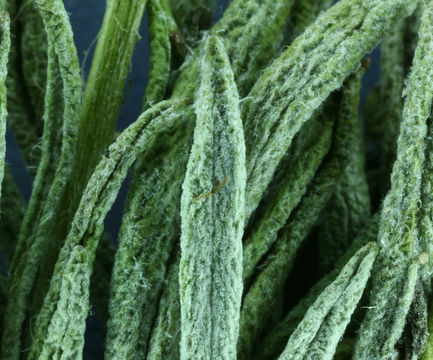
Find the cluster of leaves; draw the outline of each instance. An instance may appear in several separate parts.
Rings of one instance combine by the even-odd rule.
[[[1,360],[82,359],[90,299],[106,328],[104,358],[108,360],[288,359],[433,359],[433,308],[427,308],[432,294],[433,258],[433,127],[431,112],[433,97],[433,0],[396,0],[291,0],[232,0],[221,19],[211,27],[213,0],[149,0],[109,1],[84,90],[70,22],[61,0],[0,0],[0,174],[1,194],[0,245],[8,273],[0,276]],[[144,10],[149,18],[150,68],[142,115],[116,138],[113,134]],[[29,205],[24,203],[5,162],[5,125],[12,131],[34,182]],[[359,117],[361,79],[369,66],[365,56],[382,41],[382,81],[365,102],[365,127]],[[104,231],[104,221],[129,171],[133,175],[116,244]]]

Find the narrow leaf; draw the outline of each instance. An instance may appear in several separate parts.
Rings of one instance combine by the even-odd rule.
[[[211,29],[210,33],[223,39],[232,67],[239,93],[241,98],[247,95],[257,78],[257,74],[266,67],[276,54],[280,45],[283,31],[291,6],[291,1],[283,0],[235,0],[230,3],[223,16]],[[198,80],[200,76],[199,62],[202,45],[186,59],[181,72],[174,86],[173,95],[178,96],[193,96],[198,86]]]
[[[181,204],[181,256],[179,274],[181,314],[181,359],[211,358],[216,359],[236,359],[236,346],[238,335],[239,317],[242,292],[242,237],[244,225],[245,167],[245,152],[242,123],[239,111],[239,98],[228,58],[220,40],[215,37],[209,37],[206,42],[203,61],[201,82],[195,106],[197,123],[194,134],[194,140],[183,185]]]
[[[12,261],[11,266],[8,308],[5,316],[2,349],[2,359],[17,359],[19,355],[23,322],[31,300],[29,296],[34,284],[35,278],[47,245],[54,216],[60,216],[57,212],[61,199],[65,192],[65,184],[70,175],[76,137],[78,113],[80,109],[81,89],[81,78],[79,74],[79,66],[71,28],[63,3],[59,0],[38,0],[36,3],[47,30],[49,46],[48,54],[49,58],[44,120],[45,121],[42,156],[38,169],[29,206],[28,206]]]
[[[5,168],[6,138],[5,140],[6,130],[7,104],[7,98],[6,81],[8,70],[8,62],[11,43],[10,30],[10,19],[8,13],[5,11],[1,11],[0,14],[0,197],[1,195],[2,185],[4,176]]]
[[[167,278],[167,283],[161,296],[159,303],[159,307],[156,320],[151,334],[149,348],[146,359],[151,360],[180,360],[180,339],[181,337],[180,322],[181,315],[179,293],[179,279],[178,274],[180,258],[180,249],[176,246],[174,258],[169,267]]]
[[[358,123],[354,140],[355,146],[351,159],[343,174],[337,187],[322,215],[320,229],[318,230],[320,234],[318,247],[319,255],[319,267],[322,273],[325,273],[332,269],[337,260],[347,249],[360,230],[364,227],[366,221],[370,216],[370,198],[365,169],[365,161],[363,149],[364,143],[362,124]]]
[[[35,2],[22,2],[14,0],[4,0],[0,6],[10,14],[11,20],[11,47],[7,81],[8,96],[8,125],[20,150],[29,171],[31,175],[35,175],[41,156],[41,138],[44,124],[42,117],[44,96],[46,81],[47,51],[48,43],[45,29],[39,11],[36,6]]]
[[[64,246],[62,248],[51,279],[48,293],[44,300],[43,306],[36,320],[31,349],[29,359],[37,359],[41,354],[53,316],[58,305],[62,300],[60,293],[62,279],[66,272],[65,268],[75,247],[79,245],[83,247],[87,254],[86,260],[90,266],[86,276],[91,275],[95,253],[103,228],[103,222],[114,201],[122,183],[125,178],[130,167],[139,153],[149,150],[162,134],[174,132],[177,127],[182,125],[182,121],[180,109],[184,102],[175,100],[168,102],[163,102],[145,112],[117,138],[116,142],[109,147],[109,157],[103,157],[92,176],[82,198]],[[81,301],[82,306],[88,307],[88,296],[82,296]],[[78,324],[84,319],[82,314],[74,319]],[[84,337],[84,328],[80,336]],[[62,326],[68,326],[65,322]]]
[[[361,70],[349,78],[340,99],[337,122],[333,143],[330,152],[312,181],[307,192],[280,232],[278,238],[269,252],[268,256],[263,261],[250,287],[244,296],[241,314],[240,340],[238,346],[238,355],[244,359],[248,359],[250,352],[270,314],[273,302],[292,266],[298,249],[308,234],[319,215],[329,200],[340,178],[348,163],[353,151],[355,129],[358,121],[358,111]]]
[[[383,203],[378,239],[380,249],[373,279],[373,286],[370,301],[374,307],[368,310],[362,323],[355,351],[354,359],[363,359],[367,358],[386,359],[397,356],[398,352],[395,346],[402,334],[408,310],[412,301],[418,274],[417,256],[419,241],[417,222],[419,211],[421,184],[424,161],[424,151],[427,132],[427,123],[433,98],[433,90],[431,86],[433,79],[433,69],[428,55],[433,52],[433,42],[431,37],[433,22],[433,4],[430,0],[425,5],[420,31],[420,38],[416,50],[412,69],[405,92],[406,96],[398,142],[397,155],[391,178],[391,188]]]
[[[172,63],[174,60],[172,45],[172,41],[179,41],[178,29],[168,6],[165,0],[149,0],[147,7],[148,11],[150,50],[150,66],[148,76],[148,82],[144,99],[143,100],[143,109],[145,110],[149,107],[164,99],[168,85]]]
[[[254,273],[261,259],[269,250],[277,238],[278,232],[283,226],[304,195],[311,181],[329,150],[332,142],[332,135],[335,118],[335,106],[331,103],[335,100],[331,97],[329,106],[324,106],[320,113],[313,117],[300,132],[299,144],[294,144],[295,151],[289,153],[283,158],[269,187],[260,205],[264,213],[253,220],[253,225],[244,241],[243,268],[243,279],[247,283]]]
[[[377,245],[374,243],[369,243],[359,250],[349,261],[343,268],[335,280],[319,295],[314,303],[308,310],[304,317],[291,336],[287,344],[285,349],[279,358],[280,360],[299,359],[332,359],[334,353],[338,342],[343,333],[358,302],[359,301],[368,279],[377,253]]]
[[[141,359],[146,355],[150,334],[158,307],[158,302],[165,282],[169,258],[177,243],[180,231],[180,219],[179,214],[181,189],[192,141],[192,135],[195,123],[195,116],[190,105],[183,109],[186,122],[185,126],[158,144],[148,156],[141,156],[134,172],[119,236],[119,248],[116,255],[111,286],[110,307],[111,319],[108,324],[105,356],[111,358],[119,350],[120,358],[126,354]],[[285,21],[284,17],[290,6],[285,0],[279,0],[277,6],[274,0],[259,1],[233,0],[222,18],[213,28],[212,32],[220,35],[226,39],[226,51],[232,55],[231,60],[239,65],[233,69],[235,73],[245,72],[245,68],[240,64],[247,64],[252,78],[256,76],[254,71],[263,68],[276,53]],[[198,61],[202,50],[202,45],[189,58],[181,70],[181,75],[176,83],[174,95],[189,97],[191,103],[198,86],[200,77]],[[251,43],[260,43],[267,51],[251,51]],[[227,40],[237,38],[241,34],[250,39],[245,42]],[[239,77],[238,85],[243,87],[244,81]],[[124,284],[136,284],[128,288]],[[282,12],[274,12],[278,8]]]
[[[38,358],[40,360],[81,359],[84,345],[84,333],[86,325],[85,322],[90,305],[82,300],[89,297],[90,268],[88,262],[87,253],[85,249],[80,246],[75,246],[71,251],[70,257],[67,262],[60,281],[59,300],[48,327],[41,352]]]
[[[192,124],[189,120],[192,110],[191,105],[179,110],[187,122],[174,133],[165,134],[158,143],[153,145],[152,151],[145,155],[140,155],[131,185],[118,237],[119,246],[115,255],[110,288],[109,310],[110,318],[107,324],[105,355],[106,359],[142,359],[146,354],[150,334],[158,307],[158,301],[164,286],[169,259],[175,245],[178,241],[180,230],[180,193],[188,159],[187,156],[191,143],[185,135],[191,131]]]
[[[90,175],[101,157],[111,142],[121,103],[126,79],[130,69],[132,56],[136,42],[140,38],[139,29],[147,0],[117,1],[109,0],[107,4],[103,22],[99,33],[91,68],[87,81],[83,98],[83,104],[80,118],[79,141],[81,145],[78,149],[77,156],[74,166],[74,174],[72,186],[78,201]],[[76,203],[71,206],[75,212]]]
[[[363,230],[362,230],[346,252],[336,263],[334,269],[313,286],[299,303],[292,309],[288,313],[285,317],[257,346],[257,360],[268,360],[275,359],[284,350],[287,340],[303,318],[307,310],[314,302],[322,291],[337,278],[343,267],[360,248],[368,243],[376,240],[379,220],[379,215],[377,212],[369,221]]]
[[[242,118],[244,122],[247,154],[247,170],[246,215],[247,219],[257,206],[266,188],[270,182],[277,166],[289,147],[294,136],[331,92],[341,87],[344,80],[356,67],[367,52],[371,51],[396,22],[411,13],[416,5],[416,1],[398,0],[344,0],[337,3],[319,17],[259,78],[242,105]]]
[[[24,215],[26,207],[25,203],[18,188],[13,179],[8,166],[6,164],[1,193],[0,210],[1,211],[0,218],[0,248],[7,265],[9,266],[11,260],[18,241],[19,232]]]

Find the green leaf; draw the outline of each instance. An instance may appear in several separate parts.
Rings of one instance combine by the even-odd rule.
[[[140,39],[139,30],[147,0],[115,1],[109,0],[107,4],[103,22],[99,33],[91,68],[87,81],[83,97],[83,104],[80,118],[79,141],[80,145],[77,152],[71,187],[78,201],[91,173],[112,140],[115,126],[122,101],[123,93],[127,76],[130,70],[132,54],[135,48],[136,41]]]
[[[170,72],[175,59],[176,46],[172,50],[172,42],[176,45],[176,41],[180,38],[177,27],[169,8],[165,0],[149,0],[148,5],[148,13],[150,49],[150,65],[148,77],[148,82],[145,95],[143,101],[143,109],[145,110],[149,107],[164,99],[165,97],[170,76]]]
[[[71,173],[71,164],[74,157],[78,115],[80,110],[81,89],[82,85],[76,51],[73,41],[73,37],[68,17],[61,1],[57,0],[38,0],[36,3],[47,30],[48,38],[48,54],[47,87],[45,95],[44,132],[43,140],[42,155],[33,187],[32,196],[24,218],[18,241],[11,264],[9,298],[4,325],[2,353],[2,359],[17,359],[19,353],[23,323],[31,300],[35,301],[35,297],[29,299],[39,267],[44,255],[45,247],[48,243],[55,216],[59,216],[58,212],[61,199],[65,192],[65,184]]]
[[[188,159],[187,157],[191,144],[186,135],[191,132],[191,105],[181,109],[184,126],[179,128],[173,133],[169,133],[162,137],[148,154],[140,155],[130,189],[118,237],[119,246],[115,255],[110,290],[109,310],[110,318],[107,324],[107,331],[105,355],[106,359],[142,359],[146,354],[150,333],[158,307],[158,302],[164,285],[169,259],[180,233],[180,193]]]
[[[242,292],[242,238],[244,226],[244,211],[246,172],[245,167],[245,148],[242,123],[239,110],[239,98],[229,60],[221,40],[211,36],[206,41],[202,65],[201,82],[195,105],[197,120],[191,152],[183,185],[181,204],[181,254],[179,274],[181,314],[181,359],[213,358],[236,359],[236,348]]]
[[[374,307],[368,310],[362,323],[355,349],[354,359],[363,359],[367,358],[386,359],[397,356],[398,352],[395,346],[402,334],[406,319],[415,291],[417,281],[419,264],[417,260],[420,238],[417,223],[420,215],[419,208],[421,197],[421,184],[425,158],[424,150],[427,133],[427,119],[429,118],[433,95],[431,84],[433,80],[433,69],[428,55],[433,52],[433,42],[431,37],[433,20],[433,3],[428,1],[425,5],[419,34],[420,38],[415,53],[412,69],[405,92],[406,97],[397,149],[397,158],[394,164],[391,180],[391,188],[383,203],[378,239],[380,249],[373,277],[373,285],[370,302]]]
[[[292,44],[259,78],[242,105],[242,118],[244,122],[247,154],[247,170],[246,217],[248,218],[257,206],[266,188],[270,182],[277,166],[291,144],[293,137],[332,91],[339,88],[347,76],[355,70],[363,56],[372,50],[397,21],[410,14],[414,9],[417,1],[397,0],[344,0],[337,3],[324,13],[300,36]]]
[[[87,252],[82,246],[74,246],[71,252],[60,281],[59,298],[56,308],[52,316],[46,333],[41,351],[37,359],[42,360],[81,359],[84,342],[85,322],[89,309],[89,304],[82,299],[88,299],[89,295],[90,268],[88,262],[89,261]]]
[[[10,19],[8,13],[5,11],[1,11],[0,14],[0,194],[1,194],[3,178],[4,178],[5,166],[6,141],[5,137],[6,133],[7,102],[7,96],[6,81],[8,70],[8,62],[11,43],[10,24]]]
[[[273,58],[279,49],[283,31],[291,6],[291,1],[283,0],[232,0],[223,16],[210,30],[210,34],[218,36],[222,38],[231,63],[239,93],[241,98],[247,95],[257,78],[257,74],[265,68]],[[174,86],[173,95],[178,96],[193,96],[198,86],[198,80],[200,76],[199,60],[203,43],[186,59],[181,72]]]
[[[318,245],[319,257],[319,267],[322,272],[328,272],[334,265],[336,260],[344,253],[358,233],[364,226],[366,221],[370,215],[370,198],[365,169],[365,161],[363,148],[364,142],[362,126],[360,121],[356,129],[355,140],[355,146],[352,157],[341,178],[328,204],[324,210],[320,222]]]
[[[376,243],[369,243],[362,248],[349,260],[335,280],[324,289],[307,311],[304,317],[291,336],[279,360],[315,359],[332,360],[338,343],[360,299],[365,287],[377,253],[378,247]]]
[[[166,276],[170,255],[174,250],[180,231],[180,218],[179,214],[181,189],[192,141],[192,134],[195,123],[195,116],[191,105],[184,108],[185,126],[154,147],[150,154],[139,158],[134,172],[119,236],[119,248],[116,255],[111,286],[112,290],[110,298],[110,320],[107,327],[107,336],[106,357],[116,356],[117,348],[121,357],[126,353],[141,359],[146,354],[149,335],[154,323],[160,297]],[[253,42],[253,36],[261,38],[266,49],[276,49],[284,24],[281,13],[273,13],[275,2],[270,0],[264,2],[239,0],[234,0],[218,24],[212,29],[228,39],[248,31]],[[175,95],[186,96],[192,100],[199,83],[200,76],[198,62],[202,49],[202,45],[189,58],[183,68],[175,89]],[[226,44],[232,47],[230,51],[237,63],[249,62],[251,70],[261,68],[263,59],[270,59],[275,53],[271,51],[250,54],[250,42],[231,42],[227,40]],[[280,0],[277,8],[287,10],[287,2]],[[254,9],[260,6],[261,11],[254,15]],[[132,301],[125,303],[125,296]],[[221,33],[223,26],[227,31]],[[136,285],[127,287],[127,283]]]
[[[247,283],[254,274],[259,263],[272,246],[278,236],[278,231],[282,228],[292,212],[300,202],[314,176],[317,172],[323,160],[331,147],[333,127],[335,120],[335,112],[334,99],[332,96],[329,102],[308,122],[304,126],[299,133],[299,137],[293,147],[293,151],[289,151],[279,164],[273,179],[263,198],[258,212],[263,212],[253,217],[251,227],[248,231],[244,243],[243,265],[244,263],[243,276],[244,282]]]
[[[33,177],[36,173],[41,155],[41,140],[44,124],[42,119],[46,81],[47,53],[48,44],[46,32],[39,11],[34,2],[29,1],[23,2],[15,0],[4,0],[0,6],[1,9],[7,10],[11,18],[11,42],[10,57],[8,67],[7,87],[8,107],[9,114],[8,119],[8,125],[20,150],[29,171]]]
[[[127,174],[128,170],[135,160],[139,153],[149,150],[162,134],[174,132],[183,123],[180,108],[185,104],[177,99],[172,101],[163,102],[142,114],[137,120],[125,130],[109,148],[109,156],[103,158],[95,170],[84,193],[65,243],[60,252],[43,306],[37,317],[33,334],[33,342],[29,359],[36,359],[41,354],[49,328],[58,305],[62,301],[61,290],[62,279],[66,273],[66,267],[71,258],[75,246],[82,246],[87,254],[86,260],[90,266],[86,276],[91,276],[96,249],[103,230],[103,222],[116,197],[121,185]],[[82,306],[88,307],[88,296],[82,296],[81,301]],[[83,320],[84,313],[74,319],[79,323]],[[84,337],[84,329],[80,336]],[[63,323],[64,328],[67,323]]]
[[[253,346],[257,340],[272,310],[272,305],[281,287],[293,264],[298,248],[309,233],[313,225],[330,198],[337,184],[349,161],[354,148],[354,137],[358,119],[358,111],[361,71],[357,71],[347,82],[337,103],[339,107],[336,128],[333,143],[330,151],[311,183],[308,190],[279,233],[278,238],[261,264],[252,283],[245,293],[242,305],[240,335],[238,346],[238,356],[244,359],[248,359]]]
[[[8,166],[6,164],[1,193],[0,210],[1,211],[0,218],[0,248],[7,265],[9,266],[11,260],[16,246],[17,245],[20,228],[25,213],[26,205],[13,178]]]
[[[337,261],[334,268],[325,276],[321,280],[311,287],[307,293],[294,308],[290,310],[283,320],[275,326],[273,330],[268,334],[264,338],[256,347],[258,360],[269,360],[274,359],[281,354],[285,347],[287,340],[303,318],[307,310],[314,302],[321,292],[337,278],[343,267],[358,250],[365,245],[370,242],[376,241],[379,222],[379,212],[371,217],[366,225],[360,232],[347,251]]]
[[[178,274],[180,258],[180,248],[176,245],[174,258],[169,267],[167,278],[167,283],[162,292],[157,315],[150,339],[149,348],[146,359],[151,360],[180,360],[180,321],[181,315],[179,293],[179,279]]]

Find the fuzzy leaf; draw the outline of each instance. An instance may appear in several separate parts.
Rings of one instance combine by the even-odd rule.
[[[24,218],[18,241],[11,264],[8,308],[6,312],[2,345],[2,359],[18,359],[21,340],[22,327],[30,301],[30,294],[49,239],[50,232],[54,217],[59,215],[58,210],[62,197],[65,193],[65,184],[71,173],[71,166],[75,151],[77,120],[80,108],[81,90],[82,86],[77,55],[73,40],[72,32],[66,12],[60,0],[38,0],[36,3],[47,30],[49,46],[48,52],[47,86],[45,99],[44,130],[42,156],[39,165],[33,188],[32,196]]]
[[[149,36],[150,40],[150,65],[148,77],[148,82],[144,99],[143,100],[143,110],[164,99],[168,84],[173,60],[173,56],[172,41],[179,41],[178,29],[168,6],[166,0],[149,0],[148,5]]]
[[[38,9],[34,1],[5,0],[0,4],[0,8],[9,12],[11,19],[11,47],[7,81],[8,96],[8,125],[20,150],[29,171],[33,177],[36,173],[41,155],[41,140],[44,124],[42,116],[43,112],[46,81],[47,53],[48,44],[46,32]]]
[[[344,80],[358,65],[363,56],[374,48],[381,39],[397,21],[410,14],[414,9],[417,1],[397,0],[341,0],[324,13],[309,27],[292,44],[260,77],[242,104],[242,118],[244,122],[247,154],[247,168],[246,217],[248,218],[257,206],[266,188],[270,182],[277,166],[291,144],[293,137],[332,91],[340,88]]]
[[[278,231],[282,228],[292,212],[298,205],[331,146],[333,129],[335,118],[335,106],[331,103],[335,100],[331,97],[329,106],[325,105],[321,112],[312,118],[299,133],[300,138],[295,147],[296,151],[290,152],[282,160],[270,185],[260,205],[263,213],[253,220],[253,224],[244,242],[243,265],[244,263],[243,276],[244,282],[248,283],[261,259],[270,249],[278,236]]]
[[[228,58],[221,40],[215,37],[209,37],[206,42],[202,64],[201,82],[195,105],[197,123],[194,134],[194,139],[185,177],[181,201],[181,254],[179,274],[181,314],[181,359],[236,359],[236,346],[238,335],[239,317],[242,292],[242,238],[244,222],[245,183],[246,179],[245,162],[245,148],[242,123],[239,110],[239,98]]]
[[[1,197],[2,185],[4,176],[5,168],[6,138],[5,140],[6,130],[7,104],[7,96],[6,81],[8,70],[8,62],[11,43],[10,30],[10,19],[8,13],[5,11],[1,11],[0,14],[0,195]]]
[[[130,189],[119,236],[119,248],[116,255],[111,287],[110,312],[112,320],[108,322],[106,356],[115,356],[117,349],[126,349],[119,352],[122,357],[125,352],[139,359],[143,358],[147,351],[148,338],[154,322],[160,321],[154,319],[166,277],[169,259],[175,248],[180,231],[179,209],[180,205],[181,189],[192,141],[195,118],[192,105],[183,109],[187,123],[174,134],[168,136],[147,156],[141,156],[136,167]],[[220,21],[215,26],[212,31],[224,36],[227,52],[232,54],[232,60],[239,64],[248,63],[251,71],[261,68],[274,56],[284,24],[284,15],[288,10],[289,3],[279,0],[277,9],[273,0],[259,1],[234,0]],[[192,100],[200,78],[198,62],[203,47],[199,47],[188,59],[176,84],[174,95],[187,96]],[[261,46],[268,50],[264,52],[256,51],[249,53],[253,37],[263,39]],[[244,43],[228,40],[248,33],[252,39]],[[245,70],[239,66],[233,70],[238,73]],[[125,283],[137,284],[128,288]],[[125,296],[132,301],[124,303]],[[240,78],[237,85],[245,84]],[[275,14],[275,9],[285,10]],[[259,13],[253,11],[260,7]],[[257,76],[251,72],[251,77]]]
[[[369,221],[363,230],[362,230],[346,252],[336,263],[334,269],[313,286],[299,303],[292,309],[288,313],[282,321],[278,324],[272,330],[257,347],[257,360],[268,360],[275,359],[284,350],[287,340],[303,318],[307,310],[314,302],[320,293],[330,284],[336,279],[343,267],[360,248],[370,242],[376,241],[377,237],[379,215],[377,212]]]
[[[360,299],[365,287],[377,253],[377,244],[369,243],[359,250],[348,262],[334,281],[326,287],[307,311],[304,317],[291,336],[279,360],[312,359],[332,359],[339,340],[343,334],[352,314]]]
[[[54,360],[81,359],[84,342],[85,321],[89,310],[89,304],[82,299],[88,299],[89,295],[90,268],[88,262],[86,250],[80,246],[75,246],[71,251],[69,260],[67,262],[60,281],[59,298],[56,308],[53,314],[48,327],[41,352],[37,360]]]
[[[427,132],[427,123],[433,98],[433,90],[431,86],[433,79],[432,60],[427,56],[433,52],[433,2],[426,2],[420,29],[420,38],[416,50],[412,69],[405,92],[406,97],[398,142],[397,155],[391,178],[391,188],[386,197],[383,204],[378,239],[380,249],[373,279],[373,286],[370,301],[374,307],[368,310],[362,323],[355,351],[354,359],[374,358],[379,359],[388,359],[397,356],[398,352],[395,346],[402,334],[406,318],[415,290],[419,266],[417,261],[419,241],[417,222],[419,211],[421,184],[424,161],[424,151]]]
[[[17,243],[22,220],[24,216],[26,205],[13,178],[8,166],[6,164],[1,193],[0,210],[1,211],[0,218],[0,249],[8,267],[12,257]]]
[[[136,158],[137,154],[149,150],[158,139],[161,134],[173,132],[177,127],[182,125],[181,111],[178,110],[185,104],[181,101],[162,102],[144,113],[117,138],[116,142],[109,147],[109,157],[103,157],[92,175],[74,218],[72,225],[64,246],[62,248],[51,279],[48,293],[44,300],[43,306],[37,318],[33,335],[33,342],[29,359],[36,359],[40,356],[53,315],[60,300],[60,293],[62,278],[65,274],[65,268],[75,247],[79,245],[86,249],[89,266],[88,276],[90,277],[92,271],[93,263],[98,242],[103,230],[103,223],[106,215],[114,202],[121,185],[127,174],[128,170]],[[81,297],[82,306],[88,306],[89,297]],[[82,317],[75,317],[77,322],[83,321]],[[84,330],[80,336],[84,336]]]
[[[293,264],[297,250],[310,231],[314,223],[330,198],[348,162],[353,151],[355,130],[358,122],[358,111],[361,70],[349,78],[339,101],[339,108],[337,116],[337,123],[333,142],[330,152],[312,181],[307,192],[280,232],[278,238],[262,263],[251,285],[244,296],[241,314],[240,336],[238,346],[239,357],[247,359],[272,309],[272,304],[276,296]]]

